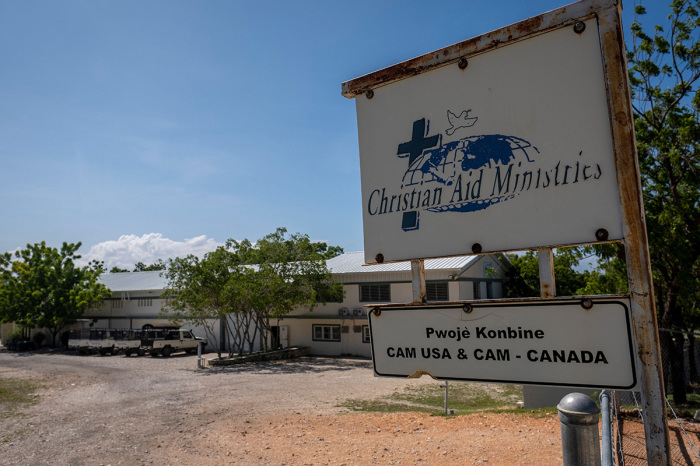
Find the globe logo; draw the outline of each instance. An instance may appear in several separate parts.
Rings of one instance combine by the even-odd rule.
[[[494,204],[512,199],[516,194],[510,191],[510,181],[513,164],[523,165],[534,161],[534,156],[540,152],[529,142],[519,137],[496,134],[469,136],[442,144],[442,135],[426,136],[426,119],[414,121],[412,140],[398,145],[398,157],[408,157],[409,165],[402,178],[401,192],[418,189],[418,199],[423,195],[424,201],[422,205],[425,211],[438,212],[472,212],[482,210]],[[454,187],[448,203],[435,202],[436,190],[432,202],[427,202],[431,195],[430,191],[419,191],[429,189],[430,184],[437,184],[447,187]],[[418,229],[419,210],[403,211],[402,229],[406,231]],[[477,118],[466,118],[469,112],[463,112],[464,120],[472,120],[457,127],[454,122],[458,118],[450,118],[450,123],[454,126],[446,131],[449,136],[458,128],[472,126]],[[489,192],[482,192],[482,188],[487,190],[485,182],[494,188]],[[439,192],[441,201],[443,193],[441,188]],[[411,196],[411,206],[415,197]],[[455,115],[448,112],[448,117]]]
[[[494,134],[488,135],[469,136],[443,145],[435,149],[427,150],[411,164],[403,176],[402,183],[403,188],[435,182],[450,186],[463,175],[470,177],[480,169],[493,169],[496,165],[507,166],[513,162],[534,162],[533,153],[539,153],[536,147],[524,139],[512,136]],[[490,199],[479,199],[426,210],[441,211],[455,211],[464,212],[480,210],[497,201],[488,202]]]

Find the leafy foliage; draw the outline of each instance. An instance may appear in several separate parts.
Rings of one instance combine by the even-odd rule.
[[[605,244],[586,247],[558,248],[554,255],[555,283],[557,296],[602,295],[618,294],[627,292],[627,278],[625,262],[617,257],[618,245],[614,244]],[[513,267],[508,273],[508,281],[505,288],[506,297],[536,297],[540,295],[539,288],[539,262],[535,251],[529,251],[523,255],[509,254],[508,258]],[[594,269],[582,268],[580,264],[593,255],[598,255],[598,266]]]
[[[698,155],[700,140],[700,127],[698,120],[700,99],[694,84],[700,78],[699,1],[673,0],[668,26],[656,25],[653,35],[647,34],[638,20],[632,26],[633,43],[628,58],[640,165],[656,295],[662,327],[684,327],[686,323],[694,326],[698,309],[698,282],[700,275],[700,159]],[[646,12],[641,5],[634,10],[640,17]]]
[[[700,104],[696,83],[700,77],[700,2],[696,0],[672,0],[667,25],[657,25],[651,35],[646,32],[640,21],[636,20],[632,26],[632,45],[628,54],[629,71],[641,176],[657,309],[660,314],[660,326],[666,328],[695,328],[698,320],[700,290],[700,156],[700,126],[698,120]],[[683,338],[673,338],[671,332],[662,332],[660,337],[665,368],[670,370],[672,389],[676,401],[684,404],[686,397],[685,377],[683,366]],[[646,13],[644,7],[640,5],[634,9],[638,19]]]
[[[81,257],[76,253],[82,243],[70,244],[64,242],[60,250],[48,246],[44,242],[31,245],[27,245],[26,249],[18,251],[13,256],[9,253],[0,256],[0,322],[14,322],[24,328],[46,328],[52,333],[52,343],[55,347],[56,334],[66,326],[77,321],[87,310],[100,304],[110,293],[106,287],[97,281],[103,270],[101,263],[91,262],[88,266],[78,267],[74,262]]]
[[[157,259],[156,263],[150,264],[145,264],[141,262],[136,263],[134,267],[133,272],[153,271],[164,271],[167,267],[167,263],[161,259]],[[115,266],[110,269],[109,273],[125,273],[130,271],[116,266]]]
[[[167,265],[162,259],[158,259],[155,263],[151,264],[145,264],[141,262],[136,263],[133,272],[154,271],[161,271],[166,269]]]
[[[113,266],[109,271],[109,273],[125,273],[130,271],[128,269],[124,269],[116,266]]]
[[[321,302],[343,295],[342,285],[334,281],[326,266],[325,259],[341,252],[341,248],[320,243],[312,243],[305,234],[287,235],[285,228],[280,228],[254,243],[246,239],[242,241],[229,240],[225,245],[206,255],[201,260],[194,256],[171,260],[165,275],[168,280],[166,295],[171,297],[165,311],[171,313],[175,321],[189,321],[203,326],[221,356],[221,342],[217,341],[213,318],[220,322],[225,332],[229,355],[252,350],[259,336],[262,349],[267,349],[272,320],[282,318],[296,308],[305,308],[311,310]]]

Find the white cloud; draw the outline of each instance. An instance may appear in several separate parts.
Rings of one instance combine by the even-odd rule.
[[[160,259],[166,260],[171,258],[182,257],[191,254],[201,257],[206,253],[214,250],[224,243],[219,243],[205,235],[198,236],[179,242],[164,237],[159,233],[149,233],[140,237],[135,235],[124,235],[115,241],[106,241],[92,246],[88,252],[82,255],[79,265],[84,265],[93,260],[104,261],[105,267],[108,271],[114,266],[132,271],[135,264],[139,262],[150,264]]]

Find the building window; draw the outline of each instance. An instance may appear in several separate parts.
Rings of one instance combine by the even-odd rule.
[[[151,307],[152,305],[152,298],[145,298],[141,299],[138,299],[138,307]]]
[[[367,325],[363,326],[362,327],[362,339],[363,343],[370,343],[370,333],[369,326]]]
[[[341,341],[341,332],[340,325],[312,325],[313,341],[332,341],[337,342]]]
[[[361,284],[360,287],[360,302],[387,302],[391,301],[390,294],[390,284]]]
[[[482,298],[481,297],[481,282],[479,281],[474,281],[473,284],[473,299],[477,300]]]
[[[482,294],[481,284],[485,282],[479,281],[474,281],[473,284],[474,295],[474,299],[493,299],[494,295],[493,294],[493,281],[486,281],[485,284],[486,294],[485,298]]]
[[[112,300],[112,309],[122,309],[123,307],[123,301],[121,300]]]
[[[448,282],[427,282],[426,285],[426,295],[427,301],[449,301],[448,290]]]

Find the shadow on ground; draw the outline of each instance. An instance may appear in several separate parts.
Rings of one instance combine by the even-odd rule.
[[[372,370],[372,364],[371,359],[350,357],[337,358],[331,357],[306,356],[301,358],[284,360],[259,362],[252,362],[229,366],[224,366],[208,367],[205,369],[192,369],[196,374],[203,377],[220,374],[251,373],[282,374],[325,373],[332,371],[349,371],[357,369]]]

